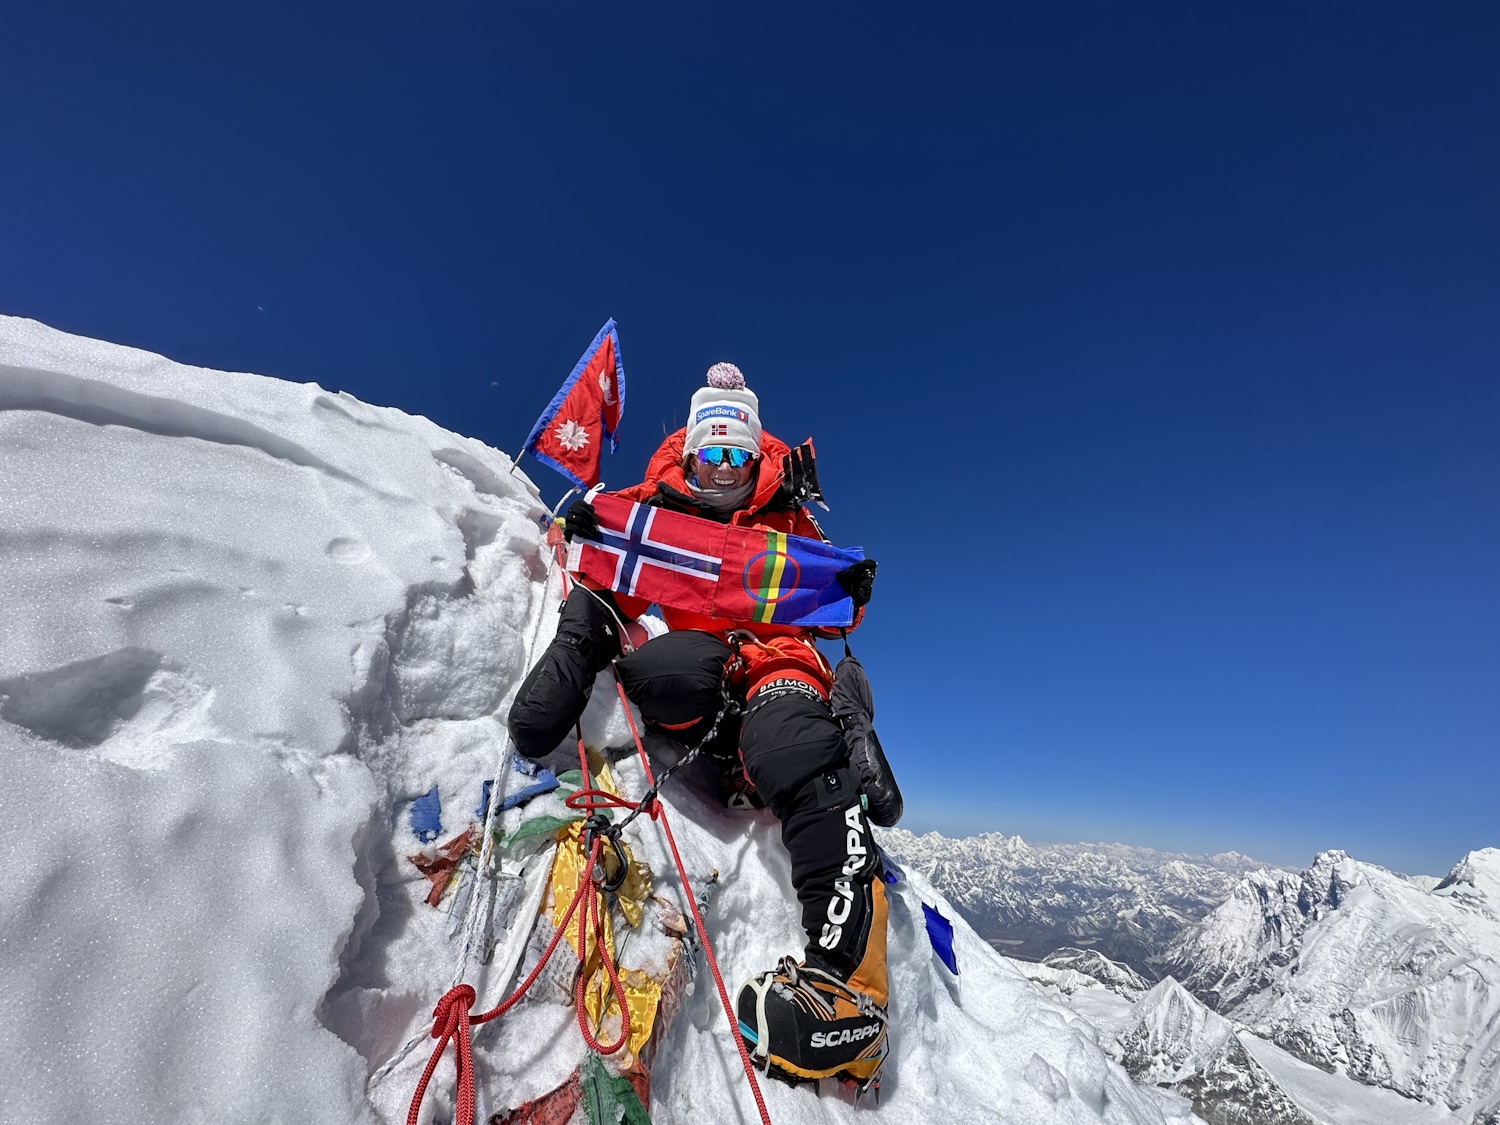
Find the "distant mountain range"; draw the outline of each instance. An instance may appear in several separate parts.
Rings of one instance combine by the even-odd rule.
[[[957,840],[892,830],[881,841],[894,858],[926,875],[970,923],[1035,983],[1060,997],[1095,1027],[1102,1043],[1139,1081],[1168,1086],[1193,1099],[1196,1112],[1212,1125],[1500,1125],[1500,849],[1487,849],[1466,855],[1444,879],[1397,874],[1331,850],[1301,873],[1262,865],[1236,853],[1211,856],[1177,855],[1118,845],[1033,845],[998,833]]]
[[[1019,837],[993,833],[953,840],[935,833],[918,836],[897,828],[882,834],[882,846],[937,885],[980,935],[1007,955],[1036,961],[1063,947],[1087,947],[1145,972],[1179,934],[1229,898],[1242,877],[1260,869],[1290,874],[1234,852],[1210,856],[1177,854],[1115,844],[1031,844]]]

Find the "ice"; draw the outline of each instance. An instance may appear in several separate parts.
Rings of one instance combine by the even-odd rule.
[[[457,963],[449,916],[422,903],[427,884],[405,857],[421,847],[407,827],[409,802],[437,785],[446,838],[466,828],[505,747],[500,720],[529,660],[554,628],[557,585],[548,583],[535,489],[504,454],[412,416],[305,385],[187,367],[141,351],[75,338],[22,319],[0,318],[0,592],[7,610],[0,653],[0,810],[5,828],[0,868],[0,1120],[35,1122],[400,1122],[430,1039],[379,1082],[369,1078],[426,1024]],[[880,1108],[856,1111],[844,1097],[766,1083],[766,1098],[777,1125],[856,1119],[1057,1125],[1191,1121],[1186,1100],[1135,1084],[1098,1049],[1096,1031],[998,956],[919,875],[891,888],[892,1046]],[[770,815],[722,810],[703,770],[687,770],[667,799],[695,893],[718,871],[707,923],[730,987],[803,944],[778,829]],[[655,1065],[651,1112],[658,1123],[756,1120],[712,982],[701,967]],[[583,1052],[560,987],[542,984],[533,998],[476,1035],[482,1111],[503,1109],[558,1085]],[[629,729],[606,672],[582,724],[592,747],[629,747]],[[626,835],[654,870],[658,892],[685,906],[657,825],[643,818]],[[920,920],[924,900],[954,919],[961,979],[933,955]],[[445,1120],[451,1103],[451,1063],[442,1064],[423,1120]],[[657,964],[670,947],[645,932],[624,951],[627,962]],[[511,981],[496,965],[467,973],[489,1005]],[[639,762],[616,755],[616,776],[628,794],[645,788]]]

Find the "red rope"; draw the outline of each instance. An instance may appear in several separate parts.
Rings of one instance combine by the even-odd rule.
[[[598,894],[594,892],[593,876],[604,841],[597,837],[592,843],[573,898],[536,965],[518,988],[495,1008],[475,1016],[470,1012],[477,995],[471,986],[463,983],[452,988],[435,1006],[432,1037],[439,1040],[419,1080],[408,1112],[407,1125],[417,1125],[422,1103],[433,1073],[451,1041],[454,1045],[457,1088],[454,1125],[473,1125],[476,1101],[473,1064],[471,1027],[496,1019],[516,1004],[535,983],[559,944],[575,912],[578,916],[578,950],[580,963],[574,990],[578,1027],[587,1046],[602,1055],[614,1055],[628,1042],[631,1026],[627,997],[613,960],[605,943]],[[613,1044],[603,1044],[588,1023],[585,1001],[587,982],[584,969],[590,927],[621,1013],[621,1032]],[[613,795],[585,786],[583,806],[591,816],[596,808],[611,805],[630,806]],[[586,753],[580,732],[579,749],[584,779],[589,776]],[[587,893],[588,904],[579,911]]]
[[[576,810],[587,810],[591,816],[596,808],[607,807],[631,810],[635,809],[635,804],[603,789],[584,788],[570,794],[564,802],[567,807]],[[654,819],[658,818],[658,811],[655,806],[646,810],[647,815]]]
[[[472,985],[460,984],[451,989],[435,1006],[431,1036],[439,1041],[421,1075],[409,1107],[407,1125],[416,1125],[429,1083],[450,1042],[454,1044],[457,1092],[453,1125],[473,1125],[476,1104],[471,1027],[499,1018],[513,1007],[535,983],[552,956],[576,911],[578,915],[578,950],[580,961],[574,996],[578,1027],[586,1044],[601,1055],[613,1055],[629,1040],[631,1026],[627,997],[612,957],[604,943],[598,893],[588,893],[588,906],[579,910],[587,892],[593,892],[593,873],[599,861],[603,840],[595,837],[572,900],[535,966],[514,992],[493,1009],[475,1016],[470,1010],[477,997]],[[746,1047],[736,1029],[736,1018],[664,806],[657,798],[647,812],[662,825],[712,975],[763,1125],[772,1123]],[[590,925],[621,1014],[621,1031],[615,1043],[603,1044],[588,1023],[585,1002],[587,982],[583,967]],[[590,774],[580,728],[578,745],[584,786],[566,801],[570,808],[583,808],[589,816],[603,807],[634,808],[630,802],[586,784]],[[617,687],[649,786],[655,784],[655,777],[623,689],[617,679]]]
[[[602,1055],[613,1055],[625,1045],[630,1035],[630,1016],[626,994],[605,941],[599,910],[599,894],[590,895],[587,907],[579,913],[578,948],[580,964],[575,985],[575,1001],[576,1017],[582,1038],[591,1049]],[[602,1045],[593,1029],[589,1027],[585,1005],[586,982],[585,963],[588,925],[591,921],[594,933],[596,948],[608,975],[621,1013],[621,1029],[619,1037],[612,1045]],[[587,783],[591,776],[580,723],[577,728],[584,808],[587,817],[592,817],[598,808],[611,804],[631,807],[608,792],[591,788]],[[596,837],[591,850],[588,869],[580,879],[590,878],[602,846],[602,839]],[[568,800],[569,807],[576,807],[572,803],[575,793]]]
[[[571,918],[591,886],[592,869],[598,857],[601,841],[596,840],[574,896],[549,943],[529,975],[511,995],[490,1011],[475,1016],[469,1012],[477,996],[472,986],[465,984],[456,985],[439,1002],[435,1009],[432,1037],[440,1040],[421,1076],[409,1108],[407,1125],[417,1125],[421,1105],[430,1080],[450,1041],[454,1042],[458,1089],[456,1103],[454,1125],[472,1125],[475,1100],[470,1027],[490,1021],[504,1014],[522,998],[539,977],[559,943]]]
[[[735,1043],[763,1125],[771,1125],[770,1117],[747,1049],[737,1029],[738,1023],[684,865],[664,807],[658,798],[651,811],[651,816],[660,820],[684,890],[684,895],[690,910]],[[616,686],[649,785],[655,785],[655,778],[622,684],[617,677]]]
[[[476,997],[474,989],[466,984],[460,984],[449,991],[439,1002],[434,1011],[433,1037],[441,1040],[430,1058],[419,1081],[407,1118],[408,1125],[416,1125],[428,1083],[449,1042],[456,1039],[455,1052],[458,1090],[454,1122],[472,1125],[475,1102],[475,1096],[472,1078],[472,1052],[469,1009]]]

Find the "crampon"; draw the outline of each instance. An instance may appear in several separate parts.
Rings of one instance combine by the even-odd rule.
[[[887,1017],[885,1008],[835,975],[784,957],[776,969],[759,974],[743,985],[736,1002],[738,1029],[751,1055],[752,1063],[770,1075],[794,1085],[833,1077],[850,1090],[857,1105],[866,1094],[878,1095],[880,1071],[888,1051]]]

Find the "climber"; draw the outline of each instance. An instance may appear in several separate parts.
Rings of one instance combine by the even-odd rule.
[[[828,702],[834,674],[814,642],[839,631],[734,620],[660,607],[671,631],[624,654],[620,633],[649,607],[639,598],[578,585],[565,602],[555,638],[521,685],[509,715],[509,729],[521,753],[538,759],[565,739],[587,704],[595,677],[613,662],[626,694],[639,707],[650,731],[692,746],[705,737],[721,709],[725,665],[745,710],[740,724],[723,723],[708,753],[742,768],[755,796],[779,818],[808,940],[803,962],[790,957],[745,983],[736,1004],[740,1031],[755,1060],[790,1081],[838,1076],[866,1089],[875,1083],[887,1049],[886,901],[878,856],[846,737]],[[614,495],[710,520],[823,539],[801,501],[821,498],[811,444],[793,450],[761,428],[758,401],[736,366],[719,362],[692,398],[688,426],[667,437],[650,460],[645,481]],[[840,572],[837,579],[856,606],[856,626],[871,595],[876,563],[865,559]],[[599,521],[591,505],[580,499],[565,514],[566,537],[597,538]]]

